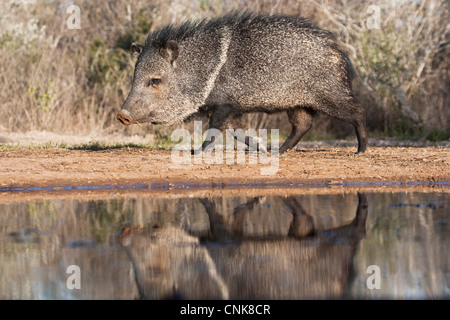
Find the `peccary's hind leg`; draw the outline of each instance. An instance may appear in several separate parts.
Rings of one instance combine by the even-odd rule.
[[[280,148],[279,151],[279,155],[295,147],[305,133],[308,132],[312,125],[312,121],[315,113],[312,109],[304,108],[299,108],[297,109],[292,109],[287,112],[289,120],[292,125],[292,130],[289,136]]]
[[[346,121],[350,123],[354,126],[358,142],[358,149],[356,154],[363,154],[367,148],[367,144],[368,140],[366,128],[365,123],[364,111],[360,108],[358,104],[356,104],[357,108],[355,113],[348,113],[348,115],[343,117],[339,117],[337,118]]]
[[[361,111],[361,113],[352,123],[355,128],[356,136],[357,134],[358,144],[358,150],[356,154],[361,154],[365,152],[367,145],[368,140],[365,122],[364,114]]]
[[[364,109],[360,105],[353,96],[343,98],[339,100],[339,94],[333,99],[336,101],[326,101],[329,103],[324,103],[323,107],[325,107],[320,110],[326,114],[334,118],[351,123],[354,127],[358,141],[358,150],[356,154],[360,154],[364,153],[367,147],[367,141],[368,141],[365,123]]]

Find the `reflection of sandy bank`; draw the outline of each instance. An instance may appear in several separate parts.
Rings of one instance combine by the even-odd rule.
[[[405,185],[377,186],[370,185],[348,186],[343,187],[341,186],[333,185],[318,187],[308,187],[310,186],[292,188],[288,186],[282,187],[249,187],[244,185],[241,187],[221,185],[211,184],[210,188],[197,187],[195,184],[188,183],[189,188],[175,188],[176,184],[168,183],[169,187],[163,190],[144,188],[138,189],[130,187],[128,188],[107,189],[109,188],[86,190],[64,190],[60,189],[31,191],[0,192],[0,204],[4,204],[27,201],[52,200],[66,201],[71,200],[77,200],[90,201],[118,199],[132,199],[140,197],[159,199],[170,199],[187,197],[192,198],[215,197],[239,197],[282,196],[309,195],[322,195],[353,194],[359,191],[363,192],[380,193],[408,192],[437,193],[450,193],[450,188],[446,185]]]

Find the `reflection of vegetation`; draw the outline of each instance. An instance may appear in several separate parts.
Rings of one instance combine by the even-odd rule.
[[[129,212],[121,212],[117,202],[106,203],[104,202],[92,201],[88,203],[89,211],[89,217],[91,228],[91,236],[96,243],[107,243],[111,237],[116,231],[120,229],[121,225],[121,219],[123,215],[127,215]]]
[[[37,227],[40,227],[40,224],[44,223],[44,221],[50,219],[51,222],[57,220],[58,213],[59,209],[57,203],[52,201],[45,200],[41,202],[31,202],[27,203],[30,220],[37,223]]]
[[[447,265],[446,261],[448,258],[444,253],[446,245],[445,234],[437,221],[445,217],[448,203],[448,194],[443,193],[431,194],[418,193],[402,194],[392,194],[384,193],[376,195],[377,201],[371,201],[369,217],[367,224],[367,237],[361,242],[359,252],[355,258],[357,262],[355,268],[363,273],[369,265],[378,265],[381,269],[381,290],[367,290],[365,286],[367,275],[361,274],[355,281],[352,287],[353,293],[365,298],[420,298],[442,296],[443,271]]]

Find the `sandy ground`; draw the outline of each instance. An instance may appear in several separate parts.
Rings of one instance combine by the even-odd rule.
[[[140,137],[104,136],[99,140],[95,135],[80,137],[59,135],[47,132],[9,133],[0,131],[0,169],[0,200],[27,197],[47,197],[49,192],[55,197],[80,197],[101,198],[111,194],[111,189],[105,189],[105,185],[113,187],[114,196],[141,193],[157,196],[171,196],[184,193],[190,196],[206,196],[226,192],[230,194],[282,193],[315,192],[330,193],[356,191],[364,188],[372,191],[392,189],[418,190],[450,192],[450,141],[444,141],[434,146],[429,142],[369,139],[369,148],[364,155],[355,155],[356,141],[335,140],[329,141],[300,142],[296,149],[280,156],[277,162],[273,157],[271,164],[261,164],[258,158],[251,158],[258,163],[252,164],[247,153],[243,164],[223,164],[194,163],[194,158],[189,155],[190,164],[175,164],[170,150],[161,150],[141,147],[95,150],[70,148],[70,146],[97,143],[112,145],[119,143],[148,144],[152,137]],[[28,192],[10,192],[13,188],[51,188],[53,189]],[[82,186],[102,186],[101,190],[84,190]],[[69,192],[54,190],[68,186],[77,188]],[[67,144],[68,148],[47,147],[61,143]],[[144,185],[139,188],[128,188],[128,186]],[[271,175],[262,175],[263,171],[268,170]],[[401,183],[400,187],[390,183]]]
[[[152,144],[154,141],[154,135],[148,133],[145,137],[137,135],[125,136],[121,134],[105,134],[101,132],[92,132],[91,134],[81,135],[63,134],[45,131],[33,130],[26,132],[9,132],[0,125],[0,144],[3,144],[11,146],[40,146],[48,144],[55,145],[65,144],[69,146],[83,145],[101,143],[110,145],[117,144]]]
[[[166,183],[193,185],[202,184],[247,184],[251,183],[274,184],[304,183],[309,184],[319,183],[331,185],[346,182],[435,182],[450,181],[450,147],[372,147],[363,155],[354,155],[355,147],[329,147],[325,148],[298,149],[279,156],[278,164],[250,164],[248,154],[244,164],[174,164],[171,151],[145,148],[126,148],[94,151],[90,150],[74,150],[58,148],[0,148],[0,189],[28,186],[35,187],[61,186],[118,185]],[[261,169],[271,167],[274,175],[262,175]]]

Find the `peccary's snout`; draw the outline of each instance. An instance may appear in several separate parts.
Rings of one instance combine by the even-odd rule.
[[[133,122],[133,120],[128,110],[123,109],[119,111],[117,115],[117,118],[122,124],[127,125],[131,125]]]

